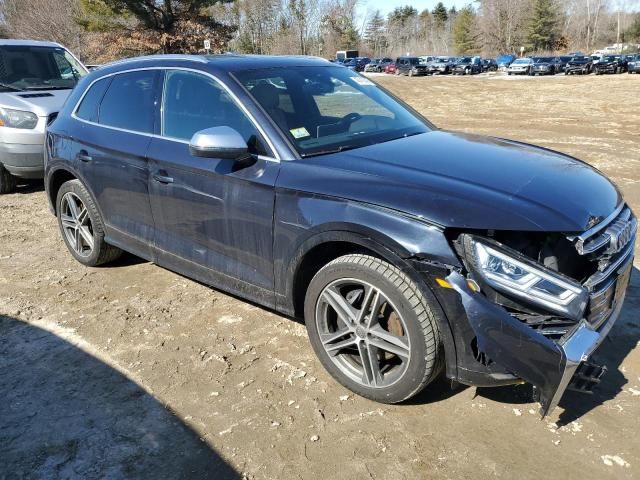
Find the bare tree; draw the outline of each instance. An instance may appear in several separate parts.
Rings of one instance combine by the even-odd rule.
[[[81,54],[83,50],[83,32],[75,20],[80,14],[80,5],[78,0],[3,0],[0,4],[0,17],[4,18],[6,29],[6,35],[13,38],[41,40],[56,41]]]

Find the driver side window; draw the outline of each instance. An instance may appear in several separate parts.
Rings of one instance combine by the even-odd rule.
[[[225,90],[213,79],[205,75],[193,72],[177,70],[170,70],[165,73],[162,107],[162,136],[175,139],[189,141],[196,132],[209,128],[221,126],[227,126],[237,130],[247,143],[250,152],[259,155],[269,155],[256,128]]]

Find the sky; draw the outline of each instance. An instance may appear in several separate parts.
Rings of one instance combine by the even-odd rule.
[[[365,14],[369,11],[373,12],[378,9],[385,15],[397,7],[408,5],[412,6],[420,12],[427,8],[430,10],[437,4],[439,0],[361,0],[361,4],[359,8],[361,14]],[[466,5],[473,2],[470,0],[442,0],[445,6],[448,8],[455,5],[457,9],[463,7]]]

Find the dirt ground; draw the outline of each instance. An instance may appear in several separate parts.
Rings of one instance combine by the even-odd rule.
[[[435,384],[409,404],[388,407],[357,397],[331,380],[314,357],[302,324],[233,298],[131,256],[108,268],[86,269],[72,259],[62,243],[40,185],[22,186],[17,193],[0,197],[0,479],[132,478],[381,479],[461,479],[510,478],[623,479],[640,478],[640,319],[640,275],[635,270],[622,317],[597,355],[610,369],[594,397],[568,393],[552,416],[541,421],[528,386],[493,389],[459,388],[453,391],[444,380]],[[399,78],[381,75],[374,77],[441,127],[523,140],[572,154],[603,170],[620,186],[630,204],[640,213],[640,76],[511,78],[503,76]]]

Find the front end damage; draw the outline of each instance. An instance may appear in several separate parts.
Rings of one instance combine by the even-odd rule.
[[[587,361],[607,335],[619,316],[632,270],[637,221],[628,207],[621,205],[610,217],[602,220],[581,235],[504,232],[459,232],[452,241],[465,266],[463,270],[451,270],[444,281],[457,298],[459,318],[465,316],[470,328],[462,338],[457,335],[458,379],[467,384],[482,384],[482,375],[496,380],[493,384],[505,384],[523,380],[534,385],[541,405],[540,413],[544,417],[555,408],[567,389],[590,392],[607,369]]]

